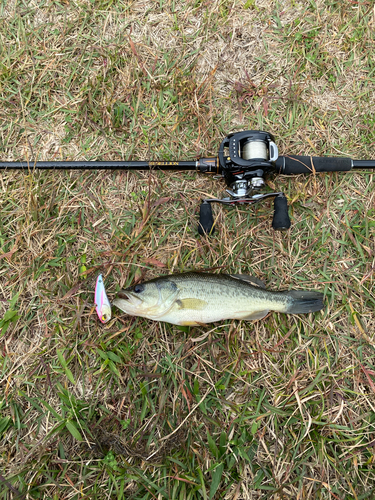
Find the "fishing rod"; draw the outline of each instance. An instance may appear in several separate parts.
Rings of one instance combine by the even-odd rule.
[[[198,229],[199,234],[214,234],[214,221],[211,204],[216,203],[228,205],[254,204],[269,198],[274,198],[274,214],[272,224],[273,230],[287,230],[291,226],[288,210],[287,200],[283,192],[266,192],[266,176],[270,174],[278,174],[289,175],[349,171],[353,169],[364,169],[375,168],[375,160],[354,160],[343,157],[318,157],[293,155],[279,156],[274,137],[271,133],[257,130],[250,130],[229,134],[221,143],[217,157],[206,157],[191,161],[50,161],[24,162],[0,162],[0,169],[20,169],[24,170],[35,169],[70,170],[99,170],[106,169],[135,171],[152,170],[197,171],[201,173],[216,175],[224,179],[228,188],[226,191],[229,196],[225,198],[211,198],[203,199],[200,208],[200,213]]]

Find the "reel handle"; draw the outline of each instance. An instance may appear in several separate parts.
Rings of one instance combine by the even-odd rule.
[[[287,198],[282,193],[275,197],[274,202],[274,214],[272,224],[273,230],[283,231],[289,229],[291,225],[291,223],[288,212]]]
[[[213,215],[212,210],[211,203],[207,202],[208,201],[203,201],[200,206],[200,211],[198,229],[198,233],[201,235],[213,235],[214,231],[215,231]]]

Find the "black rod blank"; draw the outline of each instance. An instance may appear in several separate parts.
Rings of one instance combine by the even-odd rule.
[[[353,169],[362,169],[375,168],[375,160],[353,160]]]
[[[41,169],[64,170],[101,170],[105,169],[114,170],[148,170],[152,169],[173,170],[197,170],[197,161],[109,161],[48,161],[24,162],[0,162],[0,169],[17,169],[26,170]]]

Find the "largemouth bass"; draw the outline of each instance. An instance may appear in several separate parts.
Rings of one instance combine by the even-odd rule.
[[[321,310],[324,306],[322,293],[314,291],[269,291],[265,289],[263,284],[256,279],[246,275],[234,275],[187,272],[189,273],[163,276],[128,288],[118,293],[117,297],[112,303],[127,314],[170,323],[178,325],[198,325],[230,319],[251,320],[257,320],[266,316],[270,310],[290,314],[310,313]]]

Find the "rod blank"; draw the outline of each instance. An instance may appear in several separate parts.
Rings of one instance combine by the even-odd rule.
[[[8,169],[31,170],[35,169],[54,170],[103,170],[107,169],[112,170],[148,170],[152,169],[173,170],[196,170],[197,166],[197,161],[178,161],[174,162],[166,161],[165,162],[161,161],[42,161],[34,162],[0,162],[0,169]]]

